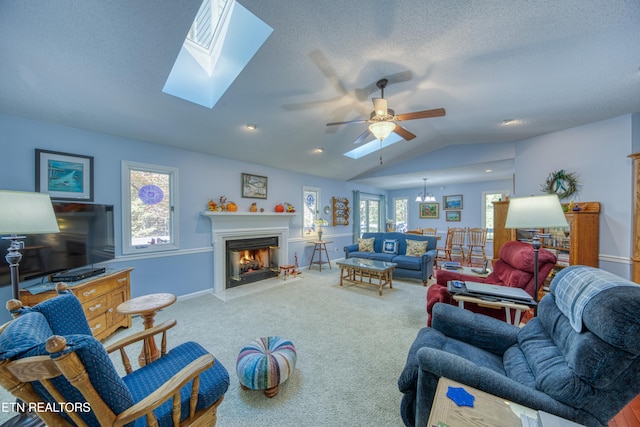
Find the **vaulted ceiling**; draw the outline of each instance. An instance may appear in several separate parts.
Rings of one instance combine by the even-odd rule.
[[[385,167],[452,145],[508,142],[640,111],[640,3],[636,0],[585,1],[581,0],[485,1],[404,0],[392,1],[352,0],[237,0],[274,30],[271,35],[212,110],[161,92],[201,0],[114,1],[25,0],[0,2],[0,112],[70,126],[326,177],[367,182],[385,188],[417,187],[422,177],[448,173],[453,178],[486,169],[487,165],[462,164],[446,172],[433,164],[410,174],[385,173]],[[401,122],[417,136],[355,161],[343,155],[366,128],[366,123],[327,127],[327,122],[367,119],[372,109],[371,97],[381,95],[374,83],[381,78],[390,79],[385,94],[391,108],[400,113],[444,107],[447,116]],[[506,175],[512,172],[502,159],[496,163]],[[248,122],[258,126],[252,133],[244,128]]]

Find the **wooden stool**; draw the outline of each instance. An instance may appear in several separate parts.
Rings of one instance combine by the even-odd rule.
[[[297,274],[295,268],[295,266],[291,265],[281,265],[280,267],[279,276],[283,276],[282,277],[283,280],[287,280],[287,276],[289,275],[293,275],[295,277]]]

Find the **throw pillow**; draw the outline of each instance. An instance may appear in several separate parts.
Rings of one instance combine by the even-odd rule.
[[[406,239],[407,248],[406,249],[406,256],[413,256],[418,257],[425,253],[427,247],[428,241],[421,241]]]
[[[375,238],[369,238],[365,239],[363,238],[359,238],[358,241],[358,250],[361,252],[374,252],[374,244]]]
[[[398,240],[386,239],[385,239],[383,243],[383,253],[392,254],[397,254],[398,248]]]

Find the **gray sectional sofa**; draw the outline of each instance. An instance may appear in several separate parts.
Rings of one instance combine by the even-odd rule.
[[[396,263],[397,267],[394,271],[394,276],[415,278],[422,280],[425,285],[428,279],[432,276],[434,261],[436,254],[437,237],[401,233],[397,232],[376,232],[372,233],[363,233],[362,239],[375,238],[373,252],[360,252],[358,244],[349,245],[344,248],[345,258],[362,258]],[[426,251],[418,257],[406,255],[407,239],[411,240],[428,241]],[[391,241],[397,241],[397,250],[393,253],[385,253],[383,246],[386,240]]]

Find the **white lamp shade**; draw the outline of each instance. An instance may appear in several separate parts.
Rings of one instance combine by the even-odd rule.
[[[512,198],[509,200],[509,206],[506,219],[505,228],[535,228],[568,227],[566,219],[557,195],[553,194],[548,195]]]
[[[59,232],[57,221],[49,195],[45,193],[25,192],[0,190],[0,235],[27,234],[34,234],[55,233]]]
[[[368,127],[370,131],[377,139],[382,140],[389,136],[389,135],[395,128],[395,123],[390,121],[382,121],[373,123]]]

